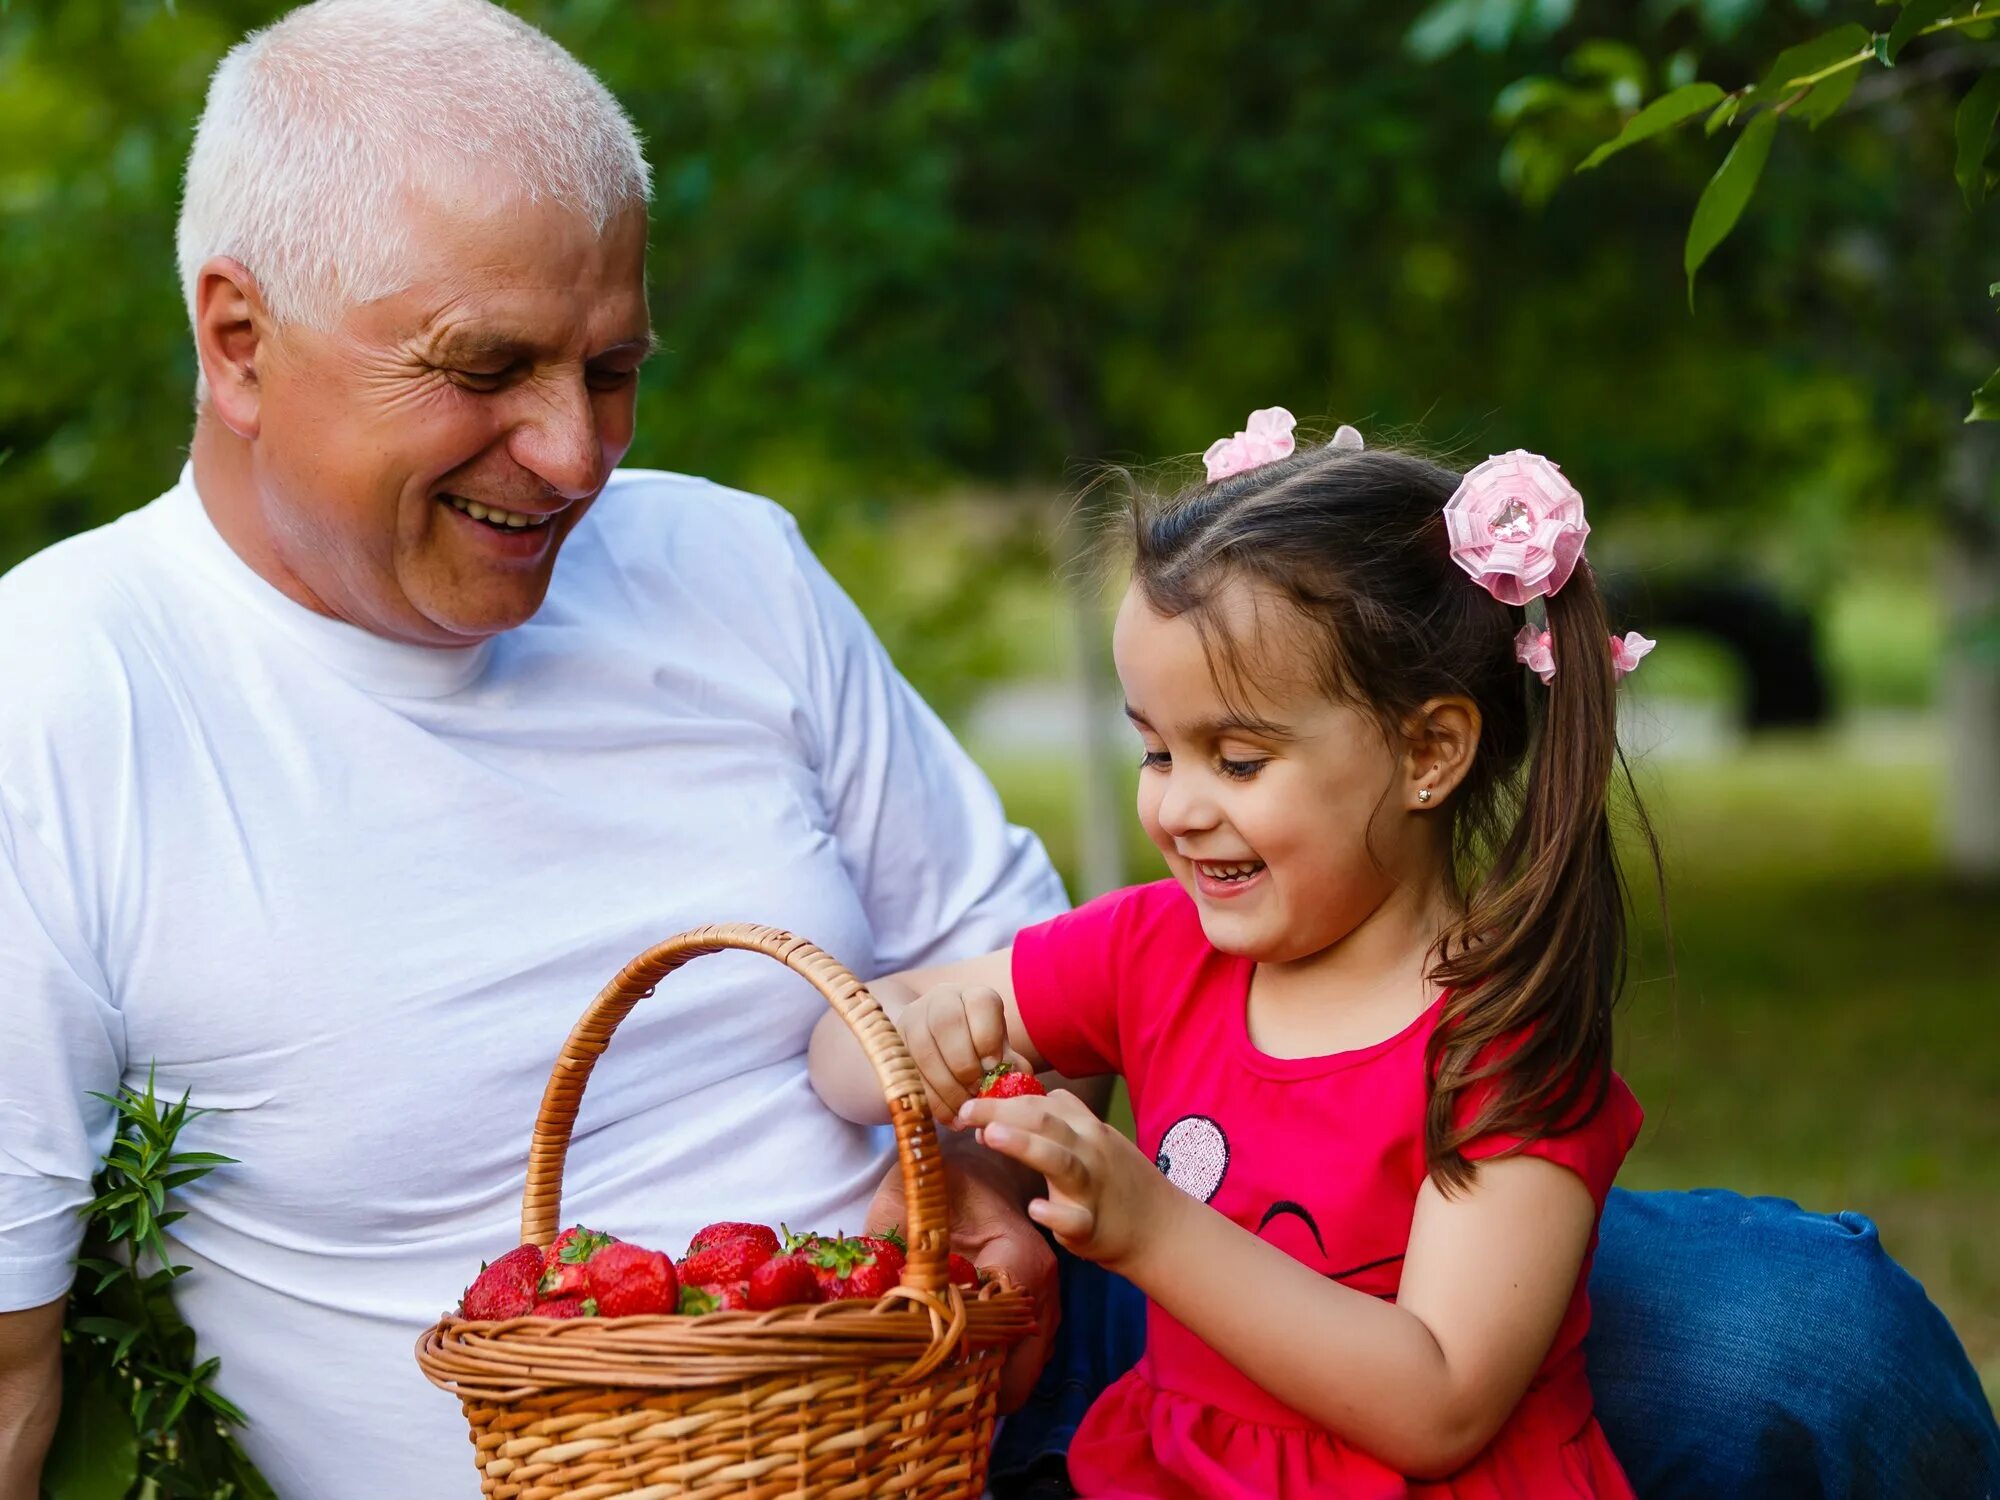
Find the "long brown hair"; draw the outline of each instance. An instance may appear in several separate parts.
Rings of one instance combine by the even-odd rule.
[[[1463,913],[1436,947],[1430,978],[1451,993],[1428,1048],[1427,1168],[1445,1189],[1466,1185],[1474,1172],[1462,1148],[1495,1133],[1530,1140],[1576,1128],[1599,1110],[1611,1078],[1611,1011],[1624,979],[1626,915],[1607,802],[1618,757],[1613,674],[1604,606],[1587,562],[1544,605],[1559,672],[1545,689],[1517,664],[1513,642],[1527,615],[1496,600],[1452,562],[1441,512],[1462,476],[1414,454],[1323,446],[1160,500],[1136,497],[1125,536],[1135,584],[1160,614],[1192,617],[1220,673],[1241,676],[1241,650],[1220,628],[1213,606],[1221,587],[1237,579],[1259,582],[1293,609],[1312,644],[1318,681],[1331,696],[1369,710],[1397,743],[1427,699],[1469,697],[1482,717],[1472,768],[1440,813],[1451,819],[1452,874]],[[1657,866],[1658,854],[1635,794],[1631,806]]]

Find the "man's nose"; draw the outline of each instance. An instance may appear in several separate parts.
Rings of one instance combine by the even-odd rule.
[[[570,501],[594,495],[604,482],[605,451],[589,390],[580,377],[574,380],[554,379],[538,383],[528,397],[533,404],[509,436],[508,450],[514,461],[538,476],[554,491]]]

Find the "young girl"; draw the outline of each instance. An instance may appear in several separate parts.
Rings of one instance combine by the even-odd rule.
[[[1145,748],[1137,810],[1173,879],[1113,893],[1019,935],[1010,951],[901,977],[916,991],[898,1020],[940,1113],[1047,1179],[1029,1213],[1066,1247],[1136,1282],[1150,1303],[1145,1357],[1093,1405],[1068,1454],[1076,1489],[1090,1497],[1440,1496],[1547,1500],[1632,1494],[1593,1416],[1582,1348],[1596,1219],[1642,1115],[1610,1064],[1611,1009],[1622,973],[1624,907],[1605,802],[1615,762],[1614,682],[1652,643],[1612,638],[1587,564],[1582,502],[1551,462],[1516,451],[1458,475],[1412,455],[1367,450],[1349,427],[1323,448],[1293,452],[1290,415],[1273,408],[1207,454],[1207,483],[1132,518],[1133,571],[1112,641],[1128,714]],[[974,1099],[982,1074],[1010,1054],[1034,1070],[1126,1077],[1137,1123],[1136,1147],[1064,1090],[1044,1098]],[[860,1051],[833,1017],[814,1038],[814,1082],[848,1118],[884,1118]]]

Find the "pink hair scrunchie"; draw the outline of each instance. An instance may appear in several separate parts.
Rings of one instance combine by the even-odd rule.
[[[1488,458],[1467,473],[1443,511],[1453,561],[1499,601],[1516,607],[1559,591],[1571,576],[1589,531],[1580,495],[1551,460],[1523,449]]]
[[[1203,457],[1208,482],[1213,483],[1290,455],[1296,446],[1293,432],[1296,422],[1292,414],[1281,406],[1252,411],[1246,422],[1246,427],[1229,438],[1219,439],[1206,450]]]

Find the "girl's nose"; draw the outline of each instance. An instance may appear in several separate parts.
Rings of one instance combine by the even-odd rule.
[[[1159,803],[1158,818],[1162,831],[1175,838],[1212,829],[1220,819],[1213,798],[1207,794],[1201,778],[1169,772],[1168,784]]]

